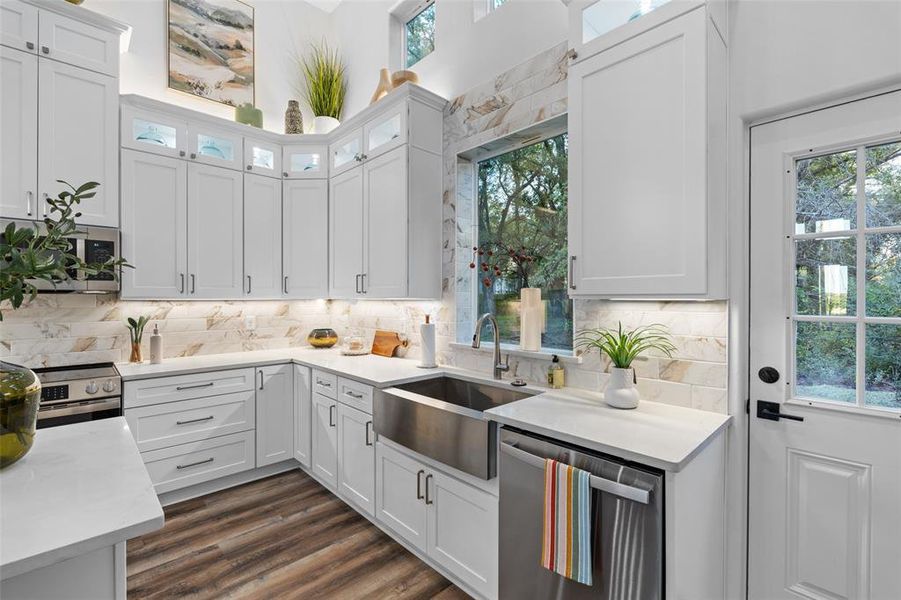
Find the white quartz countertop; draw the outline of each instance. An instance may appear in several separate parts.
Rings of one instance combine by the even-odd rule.
[[[632,410],[617,409],[604,404],[602,394],[576,390],[567,389],[550,391],[486,411],[486,416],[494,421],[577,445],[669,471],[679,471],[721,431],[729,424],[731,416],[721,414],[642,400],[638,407]]]
[[[38,430],[31,451],[16,463],[0,472],[0,576],[4,579],[46,566],[159,529],[164,524],[164,514],[131,433],[124,418],[119,417]]]

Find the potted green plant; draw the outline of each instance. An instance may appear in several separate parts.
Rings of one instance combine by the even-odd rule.
[[[89,182],[77,188],[63,181],[58,182],[70,188],[61,192],[58,197],[48,199],[49,215],[42,224],[9,222],[3,230],[0,239],[0,320],[4,310],[20,308],[27,299],[34,299],[39,293],[34,281],[41,280],[56,285],[70,279],[75,272],[80,276],[107,274],[117,278],[121,267],[130,266],[122,258],[112,257],[101,263],[87,263],[73,253],[68,239],[82,236],[74,220],[81,215],[75,210],[81,199],[92,198],[99,183]],[[2,362],[0,366],[0,469],[10,465],[25,455],[33,443],[41,386],[34,372],[23,366]]]
[[[346,67],[336,50],[331,48],[326,41],[311,45],[309,56],[300,58],[299,64],[304,85],[303,94],[315,117],[313,132],[319,134],[329,133],[339,125],[346,93]]]
[[[638,406],[640,395],[636,386],[637,380],[632,364],[639,355],[650,350],[656,350],[670,358],[676,349],[665,328],[659,324],[653,324],[624,331],[621,321],[617,330],[603,328],[583,330],[574,339],[576,347],[587,352],[595,350],[608,356],[611,361],[610,378],[604,394],[605,403],[617,408],[633,409]]]

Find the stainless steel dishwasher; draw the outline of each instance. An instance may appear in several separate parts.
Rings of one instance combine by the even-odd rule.
[[[499,529],[499,599],[537,598],[542,599],[658,600],[663,598],[664,481],[662,472],[652,468],[623,463],[617,459],[504,426],[501,431],[499,473],[500,500]],[[591,473],[592,501],[591,514],[592,536],[593,586],[582,585],[541,567],[544,473],[545,458],[553,458]]]

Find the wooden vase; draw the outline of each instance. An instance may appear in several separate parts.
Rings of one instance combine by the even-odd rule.
[[[374,104],[392,90],[391,75],[389,70],[383,67],[380,71],[380,75],[379,82],[371,98],[370,104]]]

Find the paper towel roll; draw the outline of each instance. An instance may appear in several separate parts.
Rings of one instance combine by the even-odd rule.
[[[426,323],[420,324],[421,346],[421,357],[419,366],[423,368],[432,368],[437,366],[436,359],[436,334],[435,323]]]

